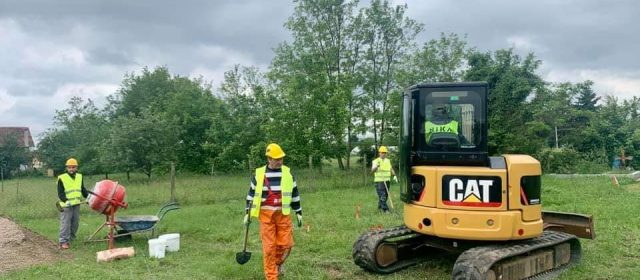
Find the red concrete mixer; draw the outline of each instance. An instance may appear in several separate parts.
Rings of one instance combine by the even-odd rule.
[[[103,180],[98,182],[97,182],[93,190],[89,191],[90,195],[87,200],[90,208],[106,216],[106,221],[91,235],[90,239],[102,229],[106,226],[109,228],[108,239],[108,249],[114,249],[114,233],[116,224],[115,221],[115,213],[120,208],[127,208],[128,204],[124,201],[126,192],[124,187],[117,182],[109,180]]]

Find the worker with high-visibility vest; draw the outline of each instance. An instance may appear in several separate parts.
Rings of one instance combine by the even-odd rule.
[[[435,104],[432,109],[432,119],[425,121],[424,126],[425,140],[428,145],[433,145],[432,140],[440,138],[446,138],[454,141],[453,142],[449,141],[441,142],[442,143],[453,143],[458,146],[462,143],[466,143],[468,142],[465,137],[461,134],[460,123],[449,116],[447,107],[443,104]]]
[[[372,165],[372,173],[374,173],[374,182],[376,190],[378,197],[378,209],[384,213],[388,213],[389,209],[387,205],[387,201],[389,194],[390,182],[392,178],[397,182],[398,182],[396,175],[392,167],[391,162],[387,157],[388,151],[387,146],[380,146],[378,150],[379,157],[373,160]]]
[[[88,194],[84,186],[82,174],[77,172],[78,164],[77,159],[71,158],[66,161],[66,172],[58,176],[57,187],[59,202],[57,202],[60,209],[60,220],[59,243],[60,249],[65,250],[70,248],[69,242],[76,238],[76,234],[79,226],[79,221],[80,205],[83,201],[82,198],[86,198]]]
[[[272,143],[267,146],[265,154],[267,158],[268,164],[255,170],[255,175],[251,180],[251,185],[246,200],[246,212],[243,223],[248,224],[250,218],[257,218],[260,222],[260,235],[263,247],[263,263],[265,278],[269,280],[274,280],[284,273],[284,264],[294,244],[291,212],[295,213],[297,217],[297,226],[302,228],[302,211],[299,194],[295,179],[291,173],[290,168],[282,164],[285,154],[283,150],[278,144]]]

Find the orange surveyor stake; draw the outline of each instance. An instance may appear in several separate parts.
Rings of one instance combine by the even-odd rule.
[[[612,176],[612,185],[615,186],[619,186],[619,183],[616,176]]]

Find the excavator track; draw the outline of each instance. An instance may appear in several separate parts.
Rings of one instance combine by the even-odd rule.
[[[371,272],[382,274],[389,274],[415,264],[419,262],[428,248],[433,248],[451,252],[461,253],[455,263],[452,274],[452,279],[476,280],[493,279],[507,280],[522,279],[552,279],[579,261],[581,256],[581,249],[579,241],[575,235],[553,231],[544,231],[540,237],[527,240],[492,243],[486,242],[481,243],[447,239],[424,235],[416,233],[404,226],[366,232],[360,236],[354,244],[352,255],[355,263],[362,268]]]
[[[581,257],[581,249],[579,241],[576,236],[566,233],[551,231],[544,231],[542,236],[529,240],[481,246],[470,249],[462,253],[458,258],[453,268],[452,279],[478,280],[487,279],[552,279],[579,261]]]
[[[418,262],[418,257],[412,258],[401,258],[410,256],[400,254],[399,252],[414,251],[415,248],[420,246],[420,240],[422,236],[403,226],[377,230],[367,232],[361,235],[354,244],[352,254],[355,263],[364,269],[375,273],[386,274],[394,272],[415,264]]]

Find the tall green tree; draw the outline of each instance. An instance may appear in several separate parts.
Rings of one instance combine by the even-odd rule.
[[[62,172],[64,169],[64,162],[70,157],[76,158],[79,162],[81,171],[88,174],[104,173],[112,171],[110,165],[102,161],[100,155],[101,151],[100,148],[108,137],[110,129],[110,124],[104,112],[97,108],[91,99],[85,100],[79,97],[72,97],[68,103],[68,107],[56,111],[54,118],[54,122],[55,128],[48,130],[39,144],[38,149],[42,161],[57,172]]]
[[[454,82],[461,81],[464,75],[466,68],[466,59],[475,49],[467,47],[466,36],[461,38],[459,35],[452,33],[449,34],[441,33],[440,38],[431,40],[425,43],[421,48],[416,50],[408,55],[402,65],[402,68],[398,71],[399,81],[400,85],[404,88],[416,84],[426,82]]]
[[[465,74],[464,81],[486,81],[489,85],[489,150],[491,154],[510,153],[514,152],[531,154],[535,153],[541,143],[539,133],[540,123],[534,123],[532,111],[528,100],[544,89],[545,83],[536,72],[542,62],[530,53],[523,59],[511,49],[505,49],[489,53],[474,52],[469,55],[468,61],[469,67]],[[534,129],[528,130],[522,129],[523,125]]]
[[[574,103],[577,108],[581,110],[592,111],[596,111],[598,104],[597,106],[598,101],[602,98],[598,96],[592,88],[594,83],[592,81],[588,80],[581,83],[576,84],[575,89],[577,92]]]
[[[170,163],[176,161],[178,148],[182,143],[179,138],[179,130],[176,119],[170,118],[167,114],[159,113],[153,113],[148,109],[144,109],[137,115],[121,116],[114,120],[113,127],[110,134],[109,142],[110,152],[113,156],[112,159],[125,171],[141,171],[150,178],[155,168],[168,167]]]
[[[259,150],[264,148],[265,135],[262,127],[265,121],[269,117],[268,110],[273,104],[265,98],[265,92],[266,82],[261,72],[256,67],[244,67],[236,65],[230,70],[224,73],[224,79],[219,90],[222,100],[213,114],[211,126],[207,131],[207,137],[202,147],[210,154],[209,163],[214,165],[217,170],[246,169],[250,165],[249,161],[263,159],[263,155],[259,153],[259,157],[249,152],[254,147]]]
[[[111,113],[112,118],[125,117],[138,117],[147,109],[151,115],[164,115],[175,121],[176,129],[173,133],[179,137],[180,141],[177,154],[177,162],[178,168],[197,172],[205,172],[209,169],[206,163],[208,156],[202,145],[206,138],[206,131],[211,126],[213,110],[219,100],[213,96],[210,84],[200,79],[191,79],[171,74],[166,67],[158,67],[152,70],[145,68],[138,74],[128,74],[123,81],[120,89],[111,100],[107,107]]]
[[[372,126],[373,137],[376,144],[384,143],[385,134],[390,133],[394,127],[388,127],[389,124],[398,122],[389,122],[390,119],[400,119],[396,109],[390,109],[391,106],[398,106],[400,102],[399,98],[394,100],[391,99],[393,91],[397,91],[400,86],[397,80],[396,73],[403,58],[413,46],[415,37],[423,28],[421,24],[406,16],[407,5],[392,6],[389,1],[372,0],[370,6],[363,9],[364,19],[364,27],[362,31],[365,34],[363,64],[361,68],[363,79],[363,88],[368,98],[368,112]]]
[[[356,21],[353,11],[357,1],[313,0],[295,1],[296,7],[294,13],[284,25],[292,32],[292,43],[282,43],[277,49],[269,76],[278,91],[273,97],[283,102],[280,107],[281,111],[273,113],[279,117],[277,122],[267,123],[267,131],[269,137],[291,144],[300,157],[295,160],[302,164],[310,155],[317,162],[324,157],[336,158],[341,168],[346,168],[342,160],[348,149],[346,142],[351,138],[345,136],[345,131],[349,131],[353,109],[353,92],[356,86],[354,73],[359,51],[358,37],[353,35],[357,30],[353,27]],[[282,131],[282,127],[297,127],[295,135]]]

